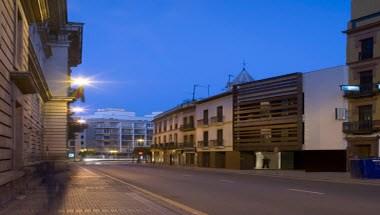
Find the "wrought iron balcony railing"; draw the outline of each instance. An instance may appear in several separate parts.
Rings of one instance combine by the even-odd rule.
[[[349,122],[344,122],[343,125],[343,132],[347,134],[370,134],[375,132],[380,131],[380,120],[365,120],[361,121]]]
[[[378,93],[380,92],[379,84],[375,84],[369,83],[370,84],[351,85],[347,85],[341,86],[342,91],[344,92],[344,96],[348,98],[356,98],[369,97],[373,96]]]
[[[210,118],[211,120],[211,124],[215,124],[222,123],[226,120],[223,120],[226,118],[223,116],[215,116]]]
[[[201,119],[197,120],[197,123],[198,127],[207,126],[209,125],[209,120],[207,119]]]
[[[185,124],[180,126],[180,130],[183,131],[190,131],[195,129],[193,122],[192,124]]]

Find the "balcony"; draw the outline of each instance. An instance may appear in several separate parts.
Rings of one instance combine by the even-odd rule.
[[[198,146],[202,148],[208,148],[209,147],[209,143],[211,142],[207,141],[198,141]]]
[[[224,148],[224,140],[222,139],[218,139],[214,140],[210,140],[210,145],[213,147],[220,148]]]
[[[223,124],[224,120],[225,122],[225,117],[223,116],[213,116],[215,117],[211,117],[211,124]]]
[[[348,122],[344,122],[343,125],[343,132],[347,134],[370,134],[375,132],[380,131],[380,120],[367,120],[369,121],[364,121]]]
[[[186,142],[184,143],[183,144],[183,148],[188,149],[194,149],[195,147],[193,142]]]
[[[102,128],[115,129],[119,129],[119,126],[114,124],[113,125],[109,124],[100,124],[96,125],[96,128]]]
[[[374,58],[373,57],[373,51],[369,51],[367,52],[360,52],[358,53],[358,57],[359,61],[370,59]]]
[[[180,131],[191,131],[195,129],[194,124],[185,124],[180,126]]]
[[[344,94],[344,97],[351,98],[358,98],[369,97],[373,96],[379,92],[380,86],[379,84],[375,84],[369,83],[371,84],[352,85],[342,85],[341,88]]]
[[[172,142],[168,142],[170,143],[165,143],[164,146],[165,149],[176,149],[177,148],[176,143]]]
[[[201,119],[197,120],[197,126],[200,127],[207,127],[209,124],[209,120],[207,119]]]
[[[202,141],[198,141],[198,146],[202,148],[224,148],[224,140],[220,140],[216,139],[217,140]]]

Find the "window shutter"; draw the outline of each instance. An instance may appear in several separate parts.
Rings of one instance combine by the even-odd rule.
[[[348,112],[347,114],[347,109],[343,108],[335,108],[335,119],[338,120],[346,120],[347,118]]]

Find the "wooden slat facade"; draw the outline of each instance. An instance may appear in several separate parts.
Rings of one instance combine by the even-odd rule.
[[[281,76],[251,82],[239,85],[235,85],[233,91],[234,101],[234,149],[238,151],[266,151],[301,150],[303,142],[303,121],[302,123],[303,109],[302,74],[297,73]]]

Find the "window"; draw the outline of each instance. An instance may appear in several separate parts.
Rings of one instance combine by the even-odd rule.
[[[75,146],[75,141],[70,141],[70,146],[73,146],[71,147]]]
[[[166,143],[167,141],[166,134],[163,138],[163,142]]]
[[[361,93],[372,92],[373,88],[373,76],[372,71],[364,71],[359,73],[360,77],[360,91]]]
[[[347,118],[348,112],[347,114],[347,109],[345,108],[335,108],[335,119],[338,120],[346,120]]]
[[[193,144],[194,142],[194,135],[189,135],[189,143]]]
[[[194,127],[194,116],[189,116],[189,127]]]
[[[188,136],[186,135],[184,135],[184,143],[187,143],[188,141]]]
[[[360,41],[361,43],[361,52],[359,54],[359,60],[363,60],[372,58],[373,56],[373,44],[374,46],[373,38],[368,38]]]
[[[208,118],[209,118],[208,114],[208,110],[207,109],[203,111],[203,123],[204,125],[208,125]]]
[[[359,129],[368,129],[372,127],[372,105],[363,105],[358,107],[359,113],[359,126],[358,124]]]
[[[178,136],[176,132],[174,135],[174,142],[177,143],[178,141]]]
[[[223,106],[218,106],[217,109],[217,122],[223,122]]]
[[[272,137],[271,133],[272,133],[270,128],[262,128],[260,131],[262,139],[263,137],[264,142],[270,142],[270,140]]]
[[[187,117],[184,117],[183,120],[183,124],[185,127],[188,123],[188,121]]]
[[[209,136],[209,135],[208,131],[204,131],[203,134],[203,146],[206,147],[208,146]]]
[[[217,132],[217,144],[218,146],[222,146],[223,144],[223,129],[218,129]]]
[[[172,139],[172,135],[170,133],[169,138],[169,142],[170,142],[174,141]]]

